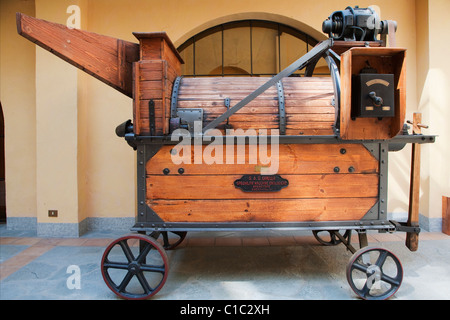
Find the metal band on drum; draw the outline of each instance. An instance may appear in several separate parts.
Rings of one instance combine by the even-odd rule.
[[[282,80],[281,80],[277,82],[278,103],[279,111],[279,125],[280,135],[285,135],[286,133],[286,113],[285,104],[284,91],[282,83]]]
[[[178,76],[174,82],[172,91],[171,102],[171,110],[170,115],[171,113],[171,118],[176,118],[177,116],[177,105],[179,89],[181,81],[183,77],[182,76]]]

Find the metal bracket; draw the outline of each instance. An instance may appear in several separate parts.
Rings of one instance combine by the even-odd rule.
[[[408,226],[406,222],[399,222],[392,220],[389,221],[395,226],[396,230],[397,231],[410,233],[414,233],[419,234],[421,230],[419,226]]]
[[[379,144],[377,143],[362,143],[362,144],[371,154],[376,160],[379,160],[379,155],[380,157],[379,150]]]
[[[136,226],[143,226],[145,222],[152,221],[156,221],[163,222],[157,215],[146,203],[146,165],[149,160],[155,155],[156,155],[161,148],[163,144],[139,144],[137,147],[137,184],[138,212],[136,222]]]
[[[150,135],[153,136],[155,135],[155,104],[153,99],[152,99],[150,100],[149,101],[149,115],[150,131]]]
[[[171,118],[173,118],[177,117],[177,104],[179,91],[180,83],[181,85],[182,76],[180,76],[175,79],[173,86],[171,100]]]
[[[227,112],[230,108],[230,103],[231,101],[229,97],[228,97],[224,99],[224,103],[226,108],[227,108]],[[227,118],[227,120],[225,128],[228,129],[232,129],[232,127],[229,123],[229,118]]]
[[[339,69],[334,59],[329,53],[329,52],[333,50],[328,50],[324,56],[331,74],[334,92],[334,97],[335,117],[333,129],[339,129],[340,119],[341,92],[341,85],[340,78]]]
[[[198,121],[202,122],[202,127],[203,125],[203,109],[201,108],[185,108],[177,110],[176,116],[180,119],[180,127],[188,130],[190,133],[194,133],[194,122],[198,122]]]
[[[285,106],[284,91],[281,79],[280,81],[277,82],[278,101],[279,111],[279,125],[280,135],[285,135],[286,133],[286,113]]]

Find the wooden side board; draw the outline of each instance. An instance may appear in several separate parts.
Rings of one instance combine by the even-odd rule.
[[[278,144],[279,161],[278,174],[292,174],[296,175],[309,174],[335,174],[335,167],[339,168],[341,173],[347,173],[352,166],[354,174],[378,174],[379,170],[378,162],[364,146],[356,144],[313,144],[309,145],[299,144]],[[169,169],[169,176],[179,176],[178,171],[182,167],[185,175],[236,175],[260,173],[263,168],[270,166],[270,163],[264,164],[258,155],[260,151],[258,148],[250,150],[250,146],[238,145],[223,147],[222,152],[221,163],[206,164],[205,156],[209,154],[207,146],[200,146],[203,157],[196,161],[194,145],[189,152],[188,163],[175,164],[172,160],[177,160],[183,157],[184,146],[179,145],[175,146],[164,146],[146,165],[147,174],[153,176],[164,175],[163,169]],[[268,145],[268,157],[275,152]],[[178,155],[177,159],[173,154]],[[201,162],[204,164],[195,164]],[[244,147],[245,151],[241,152]]]
[[[153,135],[160,135],[167,134],[169,130],[170,106],[170,101],[173,83],[177,75],[177,71],[165,60],[145,60],[134,63],[134,100],[133,104],[134,124],[134,130],[137,135],[151,135],[150,120],[155,124]],[[150,116],[150,100],[154,107],[154,114]]]
[[[406,63],[405,61],[406,49],[398,48],[389,48],[382,47],[378,48],[352,48],[342,54],[341,59],[341,99],[340,122],[340,129],[341,137],[348,140],[357,139],[367,140],[372,139],[390,139],[397,135],[401,130],[405,120],[406,106]],[[352,75],[359,74],[362,69],[367,66],[367,63],[381,74],[394,74],[395,90],[395,117],[386,117],[381,119],[373,118],[351,118],[352,98]]]
[[[46,21],[28,16],[18,12],[16,16],[17,28],[19,34],[78,68],[84,71],[103,82],[126,95],[132,98],[132,63],[139,60],[139,45],[134,43],[90,32],[74,29],[70,29],[63,25]]]
[[[288,186],[276,192],[247,192],[235,187],[234,182],[246,174],[259,174],[264,166],[257,158],[249,164],[253,150],[246,150],[243,164],[237,164],[237,151],[229,159],[230,164],[174,164],[171,160],[171,155],[181,152],[172,146],[164,146],[146,165],[147,179],[147,204],[166,222],[221,222],[236,221],[245,222],[256,221],[260,222],[267,221],[274,222],[359,220],[370,210],[377,201],[379,186],[378,162],[364,146],[355,144],[337,145],[292,145],[279,145],[279,169],[277,174],[290,182]],[[223,147],[223,159],[225,163],[227,155],[226,147]],[[207,145],[202,147],[205,156]],[[193,153],[190,158],[194,160]]]
[[[219,201],[215,200],[156,200],[152,202],[147,202],[153,209],[157,211],[159,217],[168,222],[293,222],[316,221],[334,221],[357,220],[361,219],[376,202],[378,198],[337,198],[313,199],[267,199],[223,200]]]
[[[177,76],[181,75],[181,64],[184,63],[176,49],[165,32],[154,32],[152,33],[132,33],[140,40],[140,54],[141,60],[133,65],[134,78],[133,87],[133,96],[134,132],[138,135],[165,135],[169,133],[170,106],[170,101],[173,84]],[[150,102],[153,106],[153,112],[150,108]]]

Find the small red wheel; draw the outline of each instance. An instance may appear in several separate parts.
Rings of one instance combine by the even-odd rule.
[[[403,275],[403,268],[398,258],[391,252],[386,249],[378,247],[366,247],[359,250],[351,257],[347,266],[346,274],[349,285],[357,295],[366,300],[382,300],[387,299],[396,293],[402,283]]]
[[[122,298],[136,300],[146,299],[156,294],[163,286],[167,278],[169,267],[167,254],[161,244],[151,237],[140,234],[130,234],[114,240],[106,249],[103,255],[101,263],[101,270],[103,278],[108,287],[117,295]]]

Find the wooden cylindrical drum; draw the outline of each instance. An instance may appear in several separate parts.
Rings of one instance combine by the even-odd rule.
[[[331,77],[290,77],[284,79],[261,94],[218,126],[217,129],[223,130],[227,128],[234,129],[279,129],[281,135],[333,135],[333,128],[335,124],[336,114],[333,101],[334,97],[334,91]],[[180,79],[176,100],[177,110],[193,108],[203,108],[203,127],[231,108],[270,79],[266,77],[209,77],[207,78],[184,78]]]

